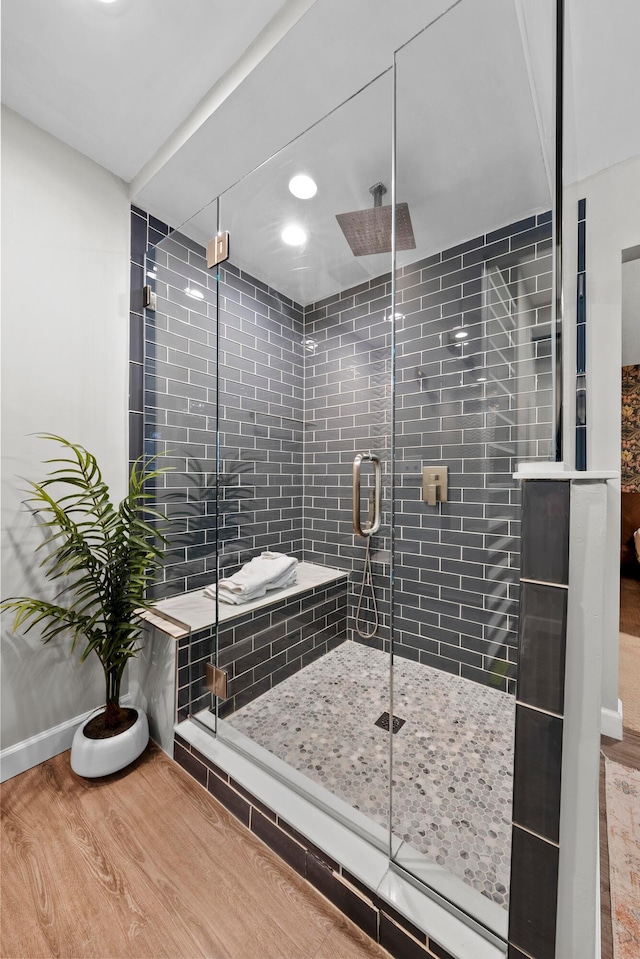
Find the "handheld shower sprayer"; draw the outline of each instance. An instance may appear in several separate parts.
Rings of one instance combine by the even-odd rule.
[[[358,635],[363,639],[370,639],[376,634],[379,624],[379,616],[372,574],[371,557],[371,536],[381,528],[381,463],[378,455],[370,452],[362,453],[356,455],[353,466],[353,523],[354,531],[367,540],[362,581],[355,617],[355,628]],[[374,469],[374,485],[369,494],[368,520],[362,523],[360,515],[361,507],[361,466],[363,461],[369,461],[373,463]],[[374,616],[373,629],[366,634],[360,626],[361,610],[366,586],[370,587]]]

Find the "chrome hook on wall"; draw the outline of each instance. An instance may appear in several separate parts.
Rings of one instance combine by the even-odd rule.
[[[369,537],[378,532],[381,525],[381,463],[379,455],[370,452],[357,454],[354,460],[353,467],[353,528],[355,533],[363,537]],[[361,486],[361,466],[364,461],[372,462],[374,469],[374,485],[373,516],[371,521],[363,530],[360,518]]]

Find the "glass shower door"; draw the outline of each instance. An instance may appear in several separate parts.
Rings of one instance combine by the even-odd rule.
[[[392,70],[386,72],[220,196],[217,216],[204,209],[189,225],[203,237],[229,231],[230,255],[218,268],[218,578],[228,578],[266,551],[297,558],[297,593],[276,591],[247,606],[218,603],[217,665],[227,673],[227,695],[214,701],[218,735],[290,778],[295,786],[386,851],[388,847],[389,785],[388,731],[379,721],[389,710],[389,516],[391,389],[391,152]],[[354,459],[362,461],[361,522],[367,526],[375,456],[381,465],[380,529],[370,538],[354,533],[352,481]],[[376,602],[367,579],[362,590],[367,547]]]
[[[499,0],[484,4],[460,3],[397,52],[395,64],[396,202],[408,202],[420,254],[396,248],[394,278],[395,389],[394,394],[393,630],[392,703],[398,731],[392,735],[392,858],[396,865],[422,881],[437,895],[504,939],[509,891],[519,572],[519,487],[511,476],[522,459],[552,459],[552,164],[542,132],[552,126],[551,101],[541,98],[553,76],[535,76],[536,53],[530,38],[543,36],[553,50],[553,4],[538,4],[537,35],[517,5]]]
[[[153,587],[153,597],[161,599],[178,647],[177,717],[179,721],[210,707],[213,699],[207,685],[207,665],[216,661],[215,606],[207,600],[193,607],[193,593],[214,582],[217,528],[216,501],[216,437],[217,283],[215,272],[208,269],[205,244],[189,222],[171,231],[151,217],[144,281],[150,295],[145,313],[144,367],[145,371],[144,454],[159,457],[158,465],[167,469],[153,484],[154,505],[170,522],[158,522],[167,539],[161,578]]]

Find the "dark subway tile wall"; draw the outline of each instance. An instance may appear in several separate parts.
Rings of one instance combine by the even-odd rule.
[[[346,635],[346,611],[347,605],[346,582],[324,587],[319,587],[285,602],[276,608],[270,607],[249,612],[219,627],[217,642],[217,665],[226,671],[228,676],[227,699],[218,703],[218,716],[227,716],[343,642]],[[178,719],[183,719],[200,709],[213,707],[214,702],[205,685],[206,663],[211,662],[215,646],[214,627],[196,632],[182,642],[187,653],[178,665]]]
[[[552,445],[550,322],[551,291],[550,218],[542,213],[400,269],[397,279],[396,385],[395,650],[399,654],[471,679],[514,692],[517,651],[519,562],[519,484],[511,478],[519,460],[550,457]],[[304,546],[306,559],[353,570],[348,632],[354,636],[354,614],[363,573],[365,543],[351,531],[351,466],[356,452],[374,450],[384,459],[383,528],[371,545],[381,627],[372,643],[388,649],[388,567],[384,563],[389,531],[391,400],[390,326],[391,278],[386,275],[305,308],[305,449]],[[449,502],[432,508],[421,501],[422,467],[435,462],[449,466]],[[360,623],[365,632],[370,631],[374,613],[367,591]],[[364,499],[371,484],[366,476]]]
[[[219,497],[220,565],[228,574],[264,549],[272,549],[302,558],[303,546],[302,508],[303,466],[303,312],[301,307],[245,272],[223,263],[219,291],[220,356],[219,373],[221,488]]]
[[[156,485],[156,505],[171,519],[163,578],[156,586],[155,596],[166,596],[205,586],[216,579],[216,528],[221,565],[227,575],[267,548],[302,557],[302,405],[303,397],[302,308],[227,262],[220,267],[218,288],[215,271],[206,269],[205,249],[175,231],[149,250],[145,273],[157,296],[156,310],[146,313],[145,448],[148,454],[162,453],[162,464],[172,468]],[[220,482],[216,498],[216,428],[220,430]]]
[[[145,259],[150,242],[150,234],[153,229],[149,223],[149,215],[135,207],[131,207],[130,313],[129,342],[129,456],[130,464],[144,453],[144,429],[143,422],[145,377],[146,379],[143,291],[144,285],[153,283],[145,276]],[[159,234],[168,235],[168,227],[156,220]]]
[[[207,585],[215,578],[216,528],[220,561],[227,575],[267,547],[352,572],[347,613],[348,635],[357,637],[355,618],[364,566],[365,542],[353,534],[351,518],[351,469],[355,452],[373,450],[383,459],[383,528],[371,545],[380,629],[369,644],[389,649],[389,526],[391,406],[390,274],[303,308],[229,263],[221,265],[219,290],[199,245],[174,231],[141,259],[143,217],[134,212],[133,263],[155,289],[158,309],[146,312],[144,416],[145,450],[165,453],[163,463],[172,468],[157,485],[157,502],[171,519],[164,577],[155,592],[160,597]],[[550,300],[550,221],[545,214],[513,224],[401,269],[397,278],[395,611],[397,653],[470,679],[514,692],[517,654],[519,554],[519,490],[511,475],[518,460],[549,455],[551,447]],[[438,461],[449,466],[449,502],[435,509],[421,502],[421,466]],[[132,437],[140,437],[139,380],[132,374]],[[370,633],[375,613],[368,589],[361,602],[360,630]],[[217,416],[220,430],[221,482],[217,498],[215,487]],[[363,518],[373,476],[363,466]],[[146,241],[157,238],[164,225],[146,223]]]

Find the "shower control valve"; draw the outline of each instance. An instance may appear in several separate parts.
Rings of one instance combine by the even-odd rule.
[[[422,497],[424,502],[431,506],[435,506],[440,502],[447,502],[448,498],[448,467],[441,464],[433,464],[435,465],[423,467],[423,484]]]

